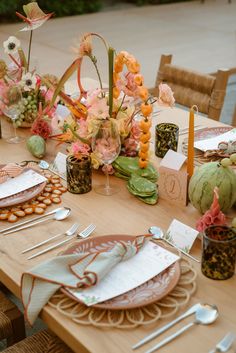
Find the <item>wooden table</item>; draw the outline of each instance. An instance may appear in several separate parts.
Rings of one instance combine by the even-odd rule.
[[[109,197],[96,194],[93,190],[89,193],[82,195],[64,194],[62,205],[72,207],[72,216],[62,222],[51,221],[44,225],[0,238],[0,281],[12,291],[16,296],[20,297],[20,279],[23,272],[50,257],[57,254],[58,250],[56,250],[30,261],[26,261],[26,256],[21,254],[22,250],[60,231],[68,229],[72,223],[79,221],[81,229],[93,221],[97,226],[94,236],[109,234],[129,234],[136,235],[146,233],[148,228],[152,225],[157,225],[166,230],[174,217],[193,227],[200,215],[190,204],[186,207],[174,207],[161,199],[155,206],[146,205],[131,195],[127,190],[123,180],[113,177],[111,181],[120,186],[121,191],[117,194]],[[206,302],[218,305],[220,314],[219,319],[213,324],[207,327],[201,326],[195,327],[173,342],[162,348],[162,352],[186,352],[196,353],[209,351],[220,338],[228,331],[235,331],[236,325],[236,305],[235,296],[236,280],[235,276],[227,281],[214,281],[206,278],[201,273],[199,264],[193,263],[198,272],[197,285],[197,291],[193,296],[189,305],[198,302]],[[41,317],[50,328],[76,352],[81,353],[87,352],[96,353],[132,353],[131,346],[155,328],[167,323],[163,320],[153,326],[141,327],[131,330],[109,329],[100,329],[89,326],[77,325],[47,305],[41,312]],[[0,143],[0,153],[1,163],[19,161],[33,158],[23,144],[13,145],[7,143],[2,139]],[[188,126],[188,112],[175,108],[165,110],[154,120],[153,125],[159,122],[175,122],[182,128]],[[52,160],[58,150],[51,140],[48,144],[48,150],[45,160]],[[215,126],[220,124],[205,118],[196,118],[196,124],[207,126]],[[95,172],[93,178],[93,186],[105,180],[104,174]],[[196,240],[191,254],[200,258],[200,240]],[[144,351],[165,336],[165,335],[138,349],[137,353]],[[171,333],[184,324],[180,323],[167,332]],[[6,223],[0,222],[0,229],[6,227]],[[3,123],[3,137],[7,127]],[[22,130],[20,134],[27,135],[27,131]],[[184,322],[190,322],[194,318],[188,318]],[[154,160],[158,163],[157,158],[153,156]],[[186,138],[187,134],[181,137]]]

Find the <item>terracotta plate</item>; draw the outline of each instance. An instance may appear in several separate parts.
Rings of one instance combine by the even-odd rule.
[[[220,126],[218,127],[214,127],[204,128],[195,132],[194,137],[195,137],[195,141],[198,141],[217,136],[225,133],[233,129],[229,126]],[[220,160],[223,157],[212,156],[208,157],[204,157],[204,155],[202,151],[195,149],[195,158],[196,164],[203,164],[207,162]],[[187,145],[188,139],[184,139],[183,143],[182,144],[182,150],[185,155],[187,155],[187,150],[188,146]]]
[[[175,262],[174,264],[152,279],[132,290],[107,301],[94,305],[93,307],[104,309],[117,310],[136,308],[150,304],[161,299],[169,293],[178,283],[180,275],[180,266],[179,262]],[[93,253],[102,250],[110,250],[119,240],[130,242],[135,238],[133,236],[125,235],[108,235],[104,236],[96,237],[77,242],[67,249],[63,254],[69,254],[81,252],[91,252]],[[64,287],[61,291],[76,301],[80,302],[78,298],[74,297],[72,293]]]
[[[0,208],[10,207],[11,206],[15,206],[28,201],[32,199],[38,195],[42,192],[46,185],[46,181],[42,183],[28,189],[21,192],[2,199],[0,201]],[[0,168],[4,166],[2,165],[1,165]],[[25,169],[25,171],[28,170],[30,169]]]

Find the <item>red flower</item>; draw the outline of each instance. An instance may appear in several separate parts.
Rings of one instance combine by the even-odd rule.
[[[40,117],[38,117],[34,122],[31,129],[31,133],[34,135],[39,135],[45,139],[47,139],[52,134],[52,130],[51,126],[44,118]]]

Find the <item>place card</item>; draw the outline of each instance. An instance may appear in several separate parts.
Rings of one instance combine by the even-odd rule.
[[[125,261],[118,263],[101,281],[101,282],[90,288],[81,290],[77,289],[76,290],[67,288],[72,294],[88,306],[96,304],[118,296],[135,288],[146,282],[163,271],[179,259],[179,257],[151,241],[149,241],[135,256]]]
[[[164,167],[160,167],[158,171],[159,171],[158,188],[160,198],[165,200],[176,205],[183,206],[187,206],[188,196],[187,190],[188,182],[188,175],[186,170],[182,170],[178,171],[168,168]]]
[[[58,152],[55,159],[52,164],[51,164],[49,169],[53,172],[58,175],[65,180],[66,180],[66,161],[67,155],[64,154],[60,152]]]
[[[178,153],[170,149],[165,155],[160,164],[160,166],[170,168],[174,170],[180,170],[187,158],[186,156],[180,153]]]
[[[190,250],[193,244],[199,233],[198,231],[179,221],[175,219],[171,222],[171,223],[165,235],[165,238],[172,243],[178,248],[188,253],[189,253]]]
[[[13,178],[8,179],[7,181],[1,184],[0,185],[0,199],[2,199],[11,196],[35,186],[44,182],[48,180],[43,176],[35,171],[30,169],[25,171],[21,174]]]
[[[194,147],[202,151],[212,150],[216,150],[218,149],[218,145],[220,142],[224,142],[235,141],[236,139],[236,128],[233,129],[223,134],[210,138],[198,141],[194,143]]]

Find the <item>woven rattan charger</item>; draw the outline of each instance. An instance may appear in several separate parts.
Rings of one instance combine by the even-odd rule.
[[[190,262],[181,256],[179,251],[181,275],[178,282],[174,289],[165,297],[159,301],[145,306],[133,309],[116,310],[100,309],[92,307],[88,307],[70,298],[63,293],[58,292],[51,298],[48,304],[52,307],[78,324],[87,325],[92,325],[98,327],[112,327],[121,329],[134,328],[141,325],[146,325],[154,323],[161,319],[168,318],[176,314],[178,310],[188,304],[192,295],[196,289],[196,281],[197,273]],[[176,251],[171,247],[165,245],[169,249]]]

